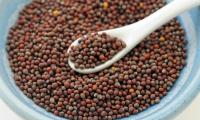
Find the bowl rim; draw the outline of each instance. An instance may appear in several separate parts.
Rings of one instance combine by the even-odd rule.
[[[177,112],[177,110],[181,111],[180,108],[185,108],[192,100],[197,94],[199,92],[199,88],[200,82],[199,83],[200,75],[200,67],[198,70],[198,74],[196,74],[191,82],[188,86],[176,99],[179,99],[175,101],[172,101],[167,108],[164,109],[165,114],[161,114],[164,116],[161,116],[155,113],[155,114],[143,119],[144,120],[159,120],[165,118],[163,119],[167,119],[173,117],[168,115],[175,115],[175,112]],[[11,108],[18,114],[24,118],[26,119],[30,119],[31,118],[35,120],[53,120],[36,112],[36,111],[27,106],[15,96],[12,92],[7,86],[2,77],[0,75],[0,91],[4,91],[2,92],[0,92],[0,98]],[[60,120],[64,120],[62,118],[56,117],[52,119]],[[124,118],[128,120],[130,118]],[[0,4],[1,4],[1,0],[0,0]],[[198,51],[200,52],[200,48]],[[38,117],[39,114],[39,119]],[[9,1],[11,0],[7,0]],[[27,114],[24,114],[25,113]]]

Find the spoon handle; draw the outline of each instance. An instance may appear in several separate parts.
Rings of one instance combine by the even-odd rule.
[[[136,29],[138,29],[138,33],[137,34],[134,34],[137,41],[135,42],[137,43],[141,42],[144,38],[145,37],[160,27],[168,22],[172,19],[174,18],[185,11],[186,11],[199,5],[200,5],[200,0],[174,0],[165,6],[149,16],[142,20],[137,23],[136,24],[138,25],[133,24],[129,25],[129,31],[130,33],[132,29],[134,33],[135,33]],[[135,48],[135,44],[131,45],[132,41],[127,41],[129,44],[129,46],[131,50],[134,46]],[[141,29],[142,27],[142,31]]]

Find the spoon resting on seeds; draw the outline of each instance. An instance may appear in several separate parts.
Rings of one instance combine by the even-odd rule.
[[[154,13],[140,21],[126,26],[114,29],[109,30],[101,31],[97,33],[92,33],[79,38],[72,43],[68,50],[69,55],[68,62],[70,67],[77,72],[84,74],[86,74],[98,72],[110,66],[121,59],[127,54],[142,41],[147,36],[163,25],[170,21],[170,20],[174,18],[185,11],[197,6],[200,5],[200,0],[174,0],[162,8],[158,10]]]

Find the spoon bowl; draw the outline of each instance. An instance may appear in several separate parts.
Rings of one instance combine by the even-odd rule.
[[[125,36],[125,34],[119,34],[121,30],[126,28],[125,27],[121,27],[123,28],[120,28],[108,30],[98,32],[98,34],[106,33],[107,34],[113,37],[116,37],[120,39],[126,44],[126,49],[123,49],[120,51],[109,60],[102,64],[95,67],[95,68],[79,69],[76,68],[74,63],[71,60],[69,56],[68,62],[69,66],[74,70],[80,73],[86,74],[89,73],[94,73],[104,69],[108,67],[113,64],[113,63],[118,61],[121,58],[126,55],[126,53],[130,51],[132,49],[131,46],[127,46],[127,45],[131,45],[129,43],[132,39],[132,37],[130,36]],[[69,53],[71,50],[71,46],[75,46],[79,45],[79,39],[80,41],[82,37],[80,38],[78,39],[73,42],[69,48],[67,52]],[[87,37],[87,35],[83,36],[83,37]],[[127,49],[128,48],[130,49]]]

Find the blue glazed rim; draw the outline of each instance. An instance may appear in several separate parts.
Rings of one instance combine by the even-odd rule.
[[[187,65],[181,73],[181,76],[175,85],[172,89],[167,96],[162,99],[160,104],[155,105],[151,107],[145,111],[133,116],[122,119],[125,120],[166,120],[171,118],[177,114],[182,110],[192,101],[199,91],[200,87],[200,64],[198,60],[200,59],[200,54],[198,54],[200,51],[200,22],[198,22],[200,19],[200,10],[196,9],[191,11],[180,16],[179,19],[186,30],[187,34],[188,44],[188,56]],[[30,2],[27,0],[0,0],[0,56],[1,54],[0,63],[0,94],[1,98],[5,101],[8,106],[10,107],[18,114],[22,117],[29,120],[64,120],[63,118],[57,117],[52,114],[47,112],[36,105],[24,95],[14,83],[7,59],[5,49],[6,36],[8,32],[9,28],[14,22],[16,20],[17,12],[23,5]]]

